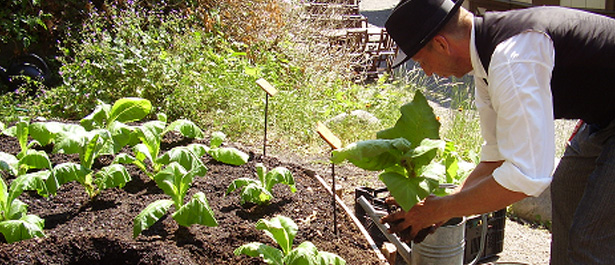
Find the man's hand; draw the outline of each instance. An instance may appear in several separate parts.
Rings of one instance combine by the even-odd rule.
[[[403,242],[410,243],[410,241],[414,241],[414,243],[421,243],[426,237],[426,236],[434,232],[443,222],[439,221],[430,222],[428,218],[422,218],[420,217],[424,209],[419,209],[425,206],[426,202],[431,198],[436,196],[430,196],[413,207],[410,211],[406,212],[400,208],[392,197],[387,198],[385,202],[389,205],[391,205],[394,210],[389,213],[389,215],[385,216],[381,219],[381,223],[389,223],[390,227],[388,232],[397,234]],[[416,220],[424,220],[424,222],[420,222]]]

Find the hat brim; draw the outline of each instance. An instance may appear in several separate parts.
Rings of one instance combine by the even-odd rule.
[[[425,36],[421,41],[410,50],[405,52],[399,47],[395,57],[392,64],[391,68],[396,68],[403,64],[409,60],[432,39],[457,12],[462,4],[464,0],[458,0],[454,3],[448,0],[445,0],[441,6],[447,9],[451,8],[450,9],[446,16],[427,34]]]

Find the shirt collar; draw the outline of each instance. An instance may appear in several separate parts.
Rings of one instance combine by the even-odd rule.
[[[472,26],[470,44],[470,50],[471,62],[473,70],[469,73],[467,74],[473,75],[478,78],[487,78],[487,73],[484,68],[480,59],[476,46],[475,39],[476,39],[475,32],[475,23],[473,18],[472,22]]]

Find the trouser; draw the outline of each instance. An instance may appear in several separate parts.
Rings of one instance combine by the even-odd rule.
[[[574,264],[615,264],[615,121],[600,130],[586,124],[581,127],[568,146],[554,174],[551,186],[552,206],[552,234],[551,265]]]

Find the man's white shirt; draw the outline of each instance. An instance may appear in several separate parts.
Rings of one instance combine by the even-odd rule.
[[[480,115],[481,132],[485,142],[481,149],[481,161],[504,161],[503,165],[493,172],[494,179],[505,188],[532,196],[539,196],[550,184],[554,167],[555,143],[553,106],[550,86],[551,74],[554,66],[555,54],[553,43],[547,34],[535,31],[525,31],[504,41],[497,46],[491,58],[488,71],[485,70],[479,58],[475,44],[475,33],[472,29],[471,40],[471,58],[473,70],[470,74],[474,76],[476,88],[476,106]]]

